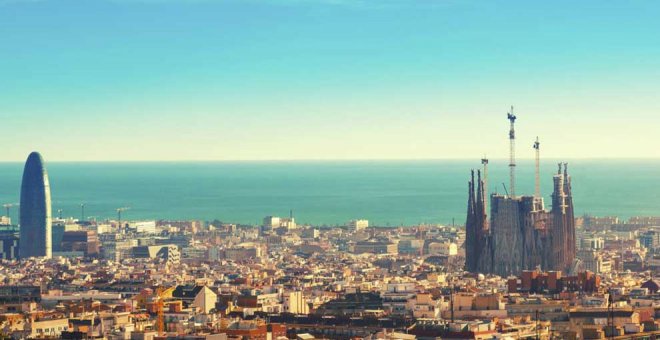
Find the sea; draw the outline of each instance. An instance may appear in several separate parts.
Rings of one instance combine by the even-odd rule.
[[[390,226],[429,224],[462,225],[465,221],[468,182],[471,169],[481,169],[480,161],[454,160],[414,160],[364,161],[244,161],[186,162],[46,162],[51,191],[53,216],[81,218],[81,203],[85,203],[85,217],[100,220],[116,218],[116,208],[129,207],[122,214],[122,220],[151,220],[155,219],[220,221],[228,223],[259,224],[266,215],[288,217],[291,212],[298,223],[317,225],[342,225],[352,219],[368,219],[371,225]],[[571,176],[576,214],[587,214],[597,216],[660,216],[660,160],[591,160],[575,159],[567,162]],[[19,200],[23,163],[0,163],[0,204],[16,204]],[[488,172],[489,192],[505,193],[509,184],[508,160],[490,160]],[[521,160],[516,168],[516,194],[534,194],[534,160]],[[549,210],[553,175],[557,170],[557,161],[545,160],[540,166],[541,192]],[[18,219],[18,206],[10,207],[9,214],[15,223]]]

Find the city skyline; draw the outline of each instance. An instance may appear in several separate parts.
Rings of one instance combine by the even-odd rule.
[[[0,53],[10,57],[0,60],[0,117],[6,130],[0,140],[7,147],[1,161],[21,161],[26,153],[36,149],[48,155],[51,162],[66,161],[435,159],[506,158],[505,114],[512,103],[519,118],[519,158],[533,158],[532,144],[538,134],[547,159],[596,158],[655,158],[660,142],[654,132],[660,121],[657,102],[658,28],[653,15],[660,5],[649,1],[625,3],[588,2],[555,4],[404,1],[246,1],[125,0],[77,2],[69,1],[4,1],[0,1]],[[50,133],[27,128],[35,121],[42,121]],[[479,139],[468,135],[476,125],[489,127],[478,131]]]
[[[313,340],[660,339],[660,166],[659,109],[660,2],[647,1],[393,0],[0,0],[0,145],[0,335],[1,339],[201,340]]]

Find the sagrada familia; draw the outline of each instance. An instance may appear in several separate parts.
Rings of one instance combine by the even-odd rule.
[[[487,159],[482,160],[484,167],[484,179],[479,169],[475,178],[474,169],[470,180],[466,226],[466,270],[472,272],[496,274],[502,276],[519,275],[522,270],[532,270],[538,267],[544,270],[570,271],[576,255],[575,224],[573,202],[571,190],[571,178],[568,173],[567,164],[559,164],[559,169],[553,177],[552,210],[546,211],[539,190],[539,140],[533,145],[536,150],[536,194],[531,196],[515,196],[515,165],[514,146],[515,134],[513,126],[516,118],[511,112],[508,117],[511,122],[510,138],[511,142],[511,182],[507,195],[495,194],[490,195],[490,219],[487,213]]]

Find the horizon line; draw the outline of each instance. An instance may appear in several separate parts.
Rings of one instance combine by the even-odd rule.
[[[101,159],[83,160],[49,160],[45,157],[45,163],[193,163],[238,162],[338,162],[376,162],[389,161],[393,162],[398,161],[467,161],[474,160],[475,162],[481,160],[481,158],[402,158],[294,158],[272,159],[174,159],[134,160],[105,160]],[[656,160],[660,160],[660,157],[567,157],[563,158],[553,157],[549,157],[544,159],[542,157],[541,162],[551,160],[611,160],[615,161],[634,160],[652,161]],[[24,163],[26,160],[0,160],[0,164],[15,163]],[[487,158],[493,161],[509,161],[506,157]],[[516,158],[520,161],[533,161],[534,157]]]

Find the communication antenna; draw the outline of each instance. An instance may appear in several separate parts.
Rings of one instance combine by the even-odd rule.
[[[541,197],[540,192],[540,144],[538,136],[536,138],[535,144],[534,142],[533,147],[535,150],[535,195],[538,199],[539,198]]]
[[[513,106],[511,106],[511,110],[507,115],[507,117],[510,122],[510,130],[509,134],[510,144],[510,165],[509,163],[510,171],[510,197],[514,199],[516,195],[515,192],[515,166],[516,168],[515,159],[515,131],[514,126],[516,118],[514,114]]]

